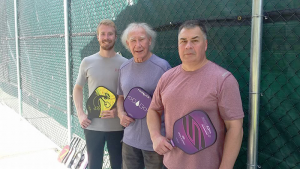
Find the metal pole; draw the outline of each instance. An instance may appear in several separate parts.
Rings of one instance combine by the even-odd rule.
[[[70,81],[70,64],[69,47],[69,28],[68,11],[68,0],[64,0],[64,16],[65,34],[65,48],[66,66],[66,84],[67,92],[67,110],[68,128],[68,141],[70,144],[71,140],[72,130],[71,121],[72,123],[71,114],[71,106]]]
[[[14,10],[15,26],[15,35],[16,49],[16,53],[17,69],[17,75],[18,91],[18,95],[19,109],[19,113],[21,117],[22,115],[22,97],[21,80],[21,70],[20,61],[19,48],[19,44],[18,27],[18,17],[17,4],[17,0],[14,0]]]
[[[258,167],[261,168],[257,164],[258,135],[259,129],[259,117],[260,95],[260,80],[261,60],[262,32],[263,4],[263,0],[252,0],[252,16],[251,39],[251,47],[250,58],[251,56],[250,65],[250,75],[249,98],[249,127],[248,146],[247,169],[254,169]]]

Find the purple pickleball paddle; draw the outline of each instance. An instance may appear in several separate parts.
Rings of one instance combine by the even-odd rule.
[[[193,154],[198,152],[214,144],[216,140],[217,136],[216,131],[208,116],[205,112],[199,110],[195,110],[179,119],[174,123],[173,135],[173,139],[171,141],[172,146],[175,147],[175,146],[179,148],[188,154]]]
[[[136,87],[132,88],[126,97],[124,101],[124,108],[126,112],[128,115],[129,116],[135,119],[141,119],[145,117],[146,115],[151,102],[151,96],[143,89],[139,87]]]

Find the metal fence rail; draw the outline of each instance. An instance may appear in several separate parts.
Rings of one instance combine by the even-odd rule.
[[[152,26],[158,34],[156,45],[153,51],[156,55],[166,59],[173,67],[180,64],[177,48],[177,37],[179,25],[186,20],[195,19],[202,20],[208,30],[208,58],[232,72],[239,82],[245,116],[244,125],[244,136],[241,150],[235,168],[246,168],[247,158],[247,146],[248,130],[250,58],[252,1],[240,0],[159,0],[155,1],[147,0],[104,0],[88,1],[80,0],[72,1],[68,0],[70,72],[71,89],[75,84],[80,63],[83,58],[97,52],[99,47],[95,34],[97,25],[101,19],[113,19],[117,26],[118,38],[129,23],[134,22],[145,22]],[[263,6],[263,29],[261,63],[259,134],[258,147],[258,164],[263,168],[300,168],[300,8],[300,0],[275,0],[269,1],[265,0]],[[71,123],[72,129],[68,128],[67,112],[66,65],[64,21],[64,5],[62,0],[41,1],[29,0],[17,1],[18,15],[19,49],[20,59],[22,96],[22,116],[61,147],[68,142],[68,129],[74,134],[84,138],[83,132],[78,122],[73,102],[71,107],[72,119]],[[0,100],[18,112],[18,88],[14,8],[14,3],[10,0],[1,0],[0,6]],[[131,57],[130,53],[123,47],[119,38],[114,48],[127,58]],[[88,97],[87,85],[84,89],[84,102]],[[105,160],[104,168],[110,168],[110,164]],[[105,158],[109,158],[106,153]]]

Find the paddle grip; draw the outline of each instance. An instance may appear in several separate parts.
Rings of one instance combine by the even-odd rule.
[[[173,141],[174,140],[170,140],[171,145],[174,147],[175,147],[175,145]]]

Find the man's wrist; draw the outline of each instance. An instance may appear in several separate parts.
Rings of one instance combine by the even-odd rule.
[[[150,136],[152,141],[161,136],[163,136],[159,133],[161,132],[154,132],[150,133]]]
[[[118,111],[118,117],[121,119],[123,115],[126,115],[126,112],[124,111]]]
[[[80,116],[86,113],[82,110],[78,111],[77,110],[77,115]]]

